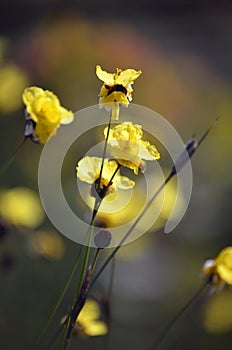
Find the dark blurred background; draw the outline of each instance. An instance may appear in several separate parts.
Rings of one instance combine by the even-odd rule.
[[[24,127],[24,107],[21,100],[21,94],[26,86],[35,85],[55,91],[64,106],[75,111],[97,103],[100,84],[95,75],[95,67],[98,63],[106,70],[114,72],[116,67],[141,69],[144,74],[136,81],[133,101],[156,111],[166,118],[176,129],[185,142],[193,133],[199,137],[219,114],[220,120],[192,160],[194,181],[191,201],[185,217],[171,235],[165,235],[161,229],[147,234],[133,243],[122,248],[116,259],[113,293],[111,299],[112,330],[109,338],[74,339],[71,349],[151,349],[164,328],[201,285],[200,273],[202,264],[206,258],[215,257],[222,248],[231,244],[231,186],[232,72],[231,67],[232,1],[173,1],[167,0],[141,1],[103,1],[10,0],[0,2],[0,86],[1,164],[12,154],[22,138]],[[27,214],[33,218],[38,209],[38,220],[12,226],[10,219],[1,218],[0,253],[1,264],[0,275],[0,348],[5,350],[26,349],[42,325],[53,305],[69,271],[78,245],[59,235],[36,206],[32,208],[30,201]],[[178,321],[164,340],[159,349],[194,349],[229,350],[232,346],[232,293],[224,292],[217,296],[209,297],[206,293],[199,297]],[[11,166],[1,178],[0,190],[4,192],[12,188],[29,188],[34,201],[38,201],[37,168],[42,146],[27,142],[19,152]],[[44,349],[65,312],[75,286],[74,282],[45,337],[40,348]],[[94,290],[94,296],[108,300],[109,268],[102,277]],[[38,253],[39,246],[43,244],[43,254]],[[23,200],[15,206],[26,204]]]

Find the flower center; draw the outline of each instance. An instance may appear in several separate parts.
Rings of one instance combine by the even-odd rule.
[[[126,95],[127,94],[127,90],[124,86],[120,84],[115,84],[117,85],[113,85],[112,87],[108,85],[105,85],[105,88],[108,89],[108,96],[112,93],[116,91],[122,92],[122,93]]]

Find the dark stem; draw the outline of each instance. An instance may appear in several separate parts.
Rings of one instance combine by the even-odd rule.
[[[151,347],[151,350],[156,350],[165,338],[166,335],[172,327],[176,322],[184,313],[190,306],[201,294],[204,291],[207,284],[203,284],[201,287],[194,295],[180,310],[177,314],[169,323],[163,331],[159,337],[154,345],[154,346]]]
[[[103,151],[102,160],[101,166],[100,173],[98,181],[98,189],[100,189],[100,187],[102,175],[104,163],[106,152],[107,147],[107,143],[109,135],[111,123],[111,119],[112,115],[110,113],[110,117],[108,125],[107,134],[105,140],[104,147]]]
[[[72,308],[70,312],[69,319],[69,323],[65,341],[65,345],[66,347],[69,343],[71,339],[74,327],[79,314],[84,306],[87,298],[89,289],[90,281],[92,274],[96,265],[97,260],[102,249],[98,248],[94,257],[92,264],[90,264],[87,270],[85,278],[80,289],[80,291]]]
[[[155,193],[149,202],[142,211],[141,213],[133,224],[122,239],[119,244],[113,251],[102,266],[98,272],[92,280],[90,287],[91,288],[104,270],[108,264],[113,258],[117,252],[136,226],[141,219],[142,217],[149,208],[153,202],[154,200],[166,185],[175,174],[171,174],[173,173],[171,172],[164,182]]]
[[[220,118],[220,116],[218,116],[212,124],[206,131],[202,136],[198,142],[198,148],[200,145],[204,140],[209,133],[219,120]]]

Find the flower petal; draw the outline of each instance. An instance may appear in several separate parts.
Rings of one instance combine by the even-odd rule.
[[[101,158],[87,156],[83,158],[78,162],[78,165],[76,169],[77,171],[77,176],[79,179],[80,180],[86,182],[90,184],[93,184],[98,177],[99,175],[99,170],[101,166]]]
[[[110,154],[123,166],[133,169],[135,174],[138,174],[138,170],[144,173],[145,169],[145,162],[142,160],[155,160],[160,158],[160,155],[155,146],[150,144],[150,142],[142,140],[143,133],[142,126],[138,124],[134,124],[131,122],[125,122],[115,126],[109,132],[108,142],[112,149]],[[107,134],[107,128],[105,128],[104,133],[105,139]]]
[[[139,149],[138,156],[143,159],[146,160],[156,160],[160,158],[160,154],[159,153],[154,145],[152,145],[147,141],[140,140],[139,143]]]
[[[116,180],[116,184],[118,188],[123,189],[129,189],[134,187],[135,186],[135,182],[124,176],[117,176]]]
[[[133,170],[134,172],[134,174],[138,175],[139,166],[138,162],[134,161],[131,161],[123,159],[117,159],[118,163],[123,166]],[[139,162],[140,164],[140,161]]]
[[[89,299],[88,298],[76,321],[79,322],[85,326],[90,322],[94,320],[97,320],[100,316],[100,308],[98,304],[95,300]]]
[[[232,285],[232,247],[227,247],[220,252],[216,259],[215,258],[217,268],[217,272],[222,280],[231,285]]]
[[[73,112],[71,111],[69,111],[63,107],[60,107],[61,117],[61,124],[62,124],[66,125],[71,123],[73,121],[74,117]]]
[[[90,323],[85,327],[84,332],[86,335],[93,336],[102,336],[107,334],[108,332],[108,328],[105,322],[101,321],[94,321]]]
[[[109,105],[112,104],[119,103],[125,106],[128,106],[129,104],[129,102],[126,96],[123,92],[117,91],[115,91],[110,94],[111,95],[105,96],[100,98],[100,104],[105,106],[105,104],[108,108],[112,108],[113,107]]]
[[[125,70],[120,72],[117,78],[116,83],[125,86],[128,84],[133,84],[134,80],[136,80],[142,73],[142,71],[137,71],[133,69],[127,69]]]
[[[113,85],[114,83],[114,74],[106,72],[107,71],[102,70],[101,66],[97,65],[96,68],[96,74],[98,78],[106,84],[109,85]]]
[[[84,330],[84,332],[85,334],[91,336],[89,337],[94,337],[102,335],[106,335],[108,332],[108,328],[105,322],[101,321],[94,321],[90,323],[89,323]]]
[[[40,143],[45,144],[52,135],[53,137],[56,133],[57,125],[57,123],[47,123],[42,120],[40,120],[36,123],[35,130],[35,139],[38,139]]]

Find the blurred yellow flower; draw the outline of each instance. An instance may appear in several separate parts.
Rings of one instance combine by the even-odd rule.
[[[76,169],[77,171],[77,176],[80,180],[90,184],[97,184],[97,180],[99,179],[102,161],[102,158],[96,157],[92,157],[86,156],[79,161]],[[108,186],[112,176],[117,169],[118,165],[115,161],[109,160],[106,158],[104,162],[100,187],[101,190]],[[114,176],[112,183],[107,190],[107,194],[114,192],[117,188],[124,189],[129,189],[134,187],[135,183],[131,180],[124,176],[120,175],[119,169]]]
[[[97,302],[91,299],[87,299],[87,300],[76,321],[76,323],[74,329],[74,334],[78,335],[81,334],[89,336],[102,336],[107,334],[108,332],[108,328],[105,322],[99,320],[101,312],[100,313],[100,308]]]
[[[203,316],[203,325],[206,331],[210,333],[220,334],[230,332],[232,331],[232,315],[231,311],[232,307],[232,300],[231,291],[224,291],[223,293],[219,294],[213,298],[208,299],[208,303],[205,304],[205,308]]]
[[[232,285],[232,247],[226,247],[221,251],[215,259],[208,259],[204,264],[202,269],[203,275],[207,277],[212,285],[216,290],[220,290],[225,284]]]
[[[28,247],[30,251],[33,255],[38,255],[49,261],[57,260],[63,257],[65,252],[65,247],[63,241],[58,233],[51,231],[38,231],[28,236]]]
[[[44,217],[44,212],[41,205],[38,195],[33,191],[27,188],[20,187],[7,190],[2,190],[0,194],[1,199],[0,204],[0,215],[3,219],[12,224],[18,226],[22,226],[30,228],[34,228],[39,225],[42,221]]]
[[[28,84],[28,79],[24,71],[15,65],[13,64],[5,64],[0,67],[0,111],[4,113],[11,113],[15,111],[20,108],[21,102],[21,97],[22,92]],[[1,46],[1,41],[0,44]]]
[[[160,155],[155,146],[150,144],[150,142],[142,140],[143,132],[141,125],[135,124],[131,122],[125,122],[118,125],[111,129],[110,129],[109,133],[108,142],[112,148],[112,152],[111,153],[114,158],[118,160],[116,161],[123,166],[133,169],[135,174],[137,175],[139,170],[144,173],[145,167],[145,162],[142,160],[156,160],[160,158]],[[108,128],[105,128],[104,133],[105,139],[106,137]]]
[[[181,192],[177,197],[177,186],[174,180],[165,186],[165,192],[161,192],[157,197],[155,201],[155,205],[150,208],[137,224],[137,230],[143,232],[144,228],[148,224],[147,233],[152,233],[164,227],[169,218],[173,219],[178,218],[181,213],[184,209],[186,204]],[[98,215],[95,221],[99,227],[110,228],[118,227],[118,232],[120,232],[119,227],[127,224],[138,216],[143,209],[147,199],[145,194],[145,190],[142,184],[143,179],[139,178],[136,182],[136,186],[133,191],[133,195],[127,203],[127,198],[122,198],[122,202],[124,205],[116,207],[117,202],[113,204],[112,212],[108,211],[99,211]],[[154,178],[154,174],[151,173],[146,176],[146,180],[158,188],[158,184],[162,184],[162,179],[158,178]],[[176,208],[173,210],[174,203]]]
[[[217,272],[221,279],[225,281],[227,284],[232,285],[232,247],[227,247],[222,250],[216,258],[215,261],[217,268]]]
[[[127,69],[123,71],[117,68],[115,73],[112,74],[102,70],[102,68],[98,65],[96,68],[96,74],[100,80],[104,83],[100,91],[100,99],[99,101],[100,107],[105,107],[112,110],[112,120],[119,120],[119,108],[121,104],[126,108],[132,100],[132,91],[133,93],[132,85],[137,78],[141,75],[142,71],[137,71],[133,69]]]
[[[25,89],[22,96],[24,102],[26,106],[27,117],[26,118],[27,120],[25,132],[25,136],[30,137],[35,141],[39,142],[43,144],[46,143],[50,136],[55,134],[58,127],[62,124],[70,124],[73,120],[73,115],[72,111],[69,111],[60,105],[60,101],[54,93],[48,90],[44,90],[38,87],[33,86]]]

